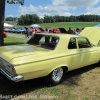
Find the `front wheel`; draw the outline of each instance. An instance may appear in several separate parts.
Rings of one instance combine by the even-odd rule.
[[[47,77],[47,79],[50,85],[57,85],[61,83],[65,75],[66,71],[66,69],[62,67],[58,67],[60,68],[57,68],[50,73]]]

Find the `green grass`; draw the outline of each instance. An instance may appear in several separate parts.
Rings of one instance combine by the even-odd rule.
[[[39,24],[40,26],[45,27],[58,27],[68,29],[70,27],[73,29],[79,28],[92,27],[97,24],[99,24],[99,22],[61,22],[57,23],[51,23]]]
[[[15,38],[11,37],[6,37],[8,38],[4,38],[4,43],[5,47],[7,45],[16,45],[21,44],[26,42],[26,40],[24,39]]]
[[[40,26],[44,28],[49,27],[47,28],[58,27],[68,29],[70,27],[73,29],[79,28],[82,29],[80,28],[90,27],[88,26],[93,27],[95,25],[100,23],[100,22],[58,22],[54,23],[45,23],[39,24]],[[9,22],[8,20],[8,23],[10,23],[16,27],[25,27],[23,26],[15,25],[15,23],[13,22]],[[30,25],[26,26],[29,27],[29,26]]]

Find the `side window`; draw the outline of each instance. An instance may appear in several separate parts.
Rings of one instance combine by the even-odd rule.
[[[76,39],[75,38],[71,38],[68,45],[68,49],[76,49],[77,48],[76,43]]]
[[[78,44],[79,48],[90,48],[91,46],[91,45],[88,40],[89,39],[83,38],[78,38]]]

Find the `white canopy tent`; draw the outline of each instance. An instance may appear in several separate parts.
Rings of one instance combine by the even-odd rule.
[[[40,26],[36,24],[32,24],[31,26],[30,24],[30,27],[39,28]]]
[[[14,26],[6,23],[4,23],[4,27],[10,28]]]

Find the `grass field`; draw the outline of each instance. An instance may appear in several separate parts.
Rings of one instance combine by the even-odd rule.
[[[25,39],[21,39],[10,37],[8,37],[4,39],[4,44],[5,46],[10,45],[16,45],[21,44],[26,42],[26,40]]]
[[[93,27],[95,25],[100,23],[100,22],[58,22],[56,23],[45,23],[39,24],[40,26],[44,28],[49,27],[47,28],[58,27],[68,29],[70,26],[72,29],[81,28],[79,29],[83,28],[88,27]],[[6,23],[11,23],[12,24],[16,27],[25,27],[23,26],[17,26],[19,25],[16,26],[14,22],[8,22]],[[28,25],[27,27],[29,27]]]
[[[79,29],[87,27],[92,27],[97,24],[99,24],[99,22],[60,22],[58,23],[48,23],[50,24],[47,23],[43,24],[39,24],[40,26],[45,27],[58,27],[68,29],[70,26],[72,29],[81,28]]]
[[[0,99],[3,100],[2,98],[6,99],[4,98],[8,97],[13,96],[12,100],[100,100],[100,67],[99,67],[96,65],[91,65],[83,68],[72,71],[67,73],[65,78],[63,82],[60,85],[52,87],[47,86],[42,79],[42,78],[25,81],[16,83],[11,81],[10,81],[1,74],[0,75]],[[70,25],[68,25],[63,23],[59,23],[59,26],[56,22],[54,25],[51,25],[50,22],[47,26],[46,24],[41,24],[41,26],[43,25],[43,27],[49,27],[49,26],[53,27],[60,26],[58,27],[64,26],[67,28],[70,26],[73,28],[81,26],[80,27],[80,28],[88,26],[93,26],[98,23],[77,23],[70,23]],[[15,38],[7,37],[9,38],[5,38],[5,45],[20,44],[25,43],[26,41],[26,40]],[[76,63],[78,63],[77,61]],[[6,100],[8,100],[7,98]],[[76,27],[75,25],[76,24]]]

